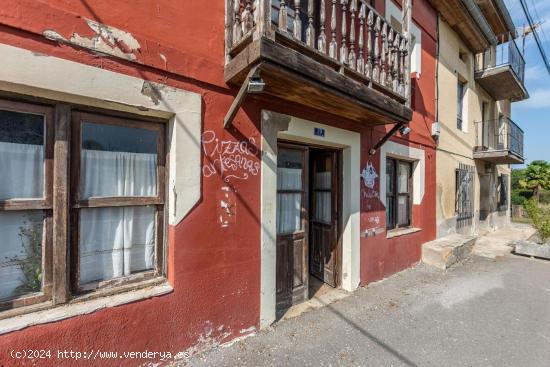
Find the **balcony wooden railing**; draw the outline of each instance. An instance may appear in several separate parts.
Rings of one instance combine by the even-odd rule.
[[[408,21],[404,22],[403,32],[394,27],[372,7],[362,0],[228,0],[226,48],[228,60],[240,52],[250,40],[266,37],[273,39],[277,37],[284,38],[286,45],[319,60],[354,79],[404,102],[408,100],[410,92],[409,54]]]

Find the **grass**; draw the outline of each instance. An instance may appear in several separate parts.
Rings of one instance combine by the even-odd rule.
[[[522,218],[518,217],[512,217],[512,221],[513,223],[528,224],[533,224],[532,220],[531,219],[526,217]]]

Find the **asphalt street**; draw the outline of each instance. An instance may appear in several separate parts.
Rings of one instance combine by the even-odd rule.
[[[365,288],[360,289],[347,298],[289,320],[282,321],[256,335],[235,343],[228,347],[220,347],[180,363],[191,366],[498,366],[550,366],[550,262],[513,256],[509,256],[495,261],[476,257],[444,272],[433,270],[421,265]]]

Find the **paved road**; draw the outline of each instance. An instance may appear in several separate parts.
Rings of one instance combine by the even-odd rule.
[[[475,258],[444,273],[430,270],[421,265],[364,289],[359,290],[346,299],[280,323],[269,329],[226,348],[222,348],[195,357],[187,362],[191,366],[498,366],[550,366],[550,262],[517,257],[508,257],[497,261]]]

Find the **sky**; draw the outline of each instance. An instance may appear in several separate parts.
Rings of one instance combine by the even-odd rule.
[[[526,67],[525,84],[530,96],[526,101],[512,103],[512,120],[524,130],[524,153],[527,163],[536,160],[545,160],[550,161],[550,75],[547,71],[533,36],[529,35],[526,40],[526,48],[525,55]],[[550,60],[550,0],[526,0],[533,20],[543,22],[538,29],[541,40],[547,56]],[[528,23],[521,6],[520,0],[504,0],[520,34],[521,28]],[[521,37],[517,41],[521,50]]]

